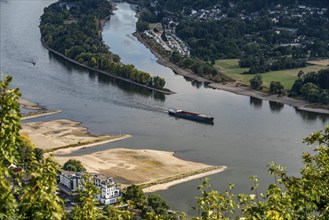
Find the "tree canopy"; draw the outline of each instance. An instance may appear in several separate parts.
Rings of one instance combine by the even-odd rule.
[[[81,161],[75,159],[71,159],[66,162],[65,163],[63,166],[63,170],[67,171],[71,171],[76,172],[86,171],[86,168],[82,165]]]
[[[321,103],[325,105],[329,104],[329,68],[314,72],[304,73],[302,72],[298,73],[299,78],[294,82],[290,91],[290,96],[301,96],[303,97],[310,102],[317,103]]]

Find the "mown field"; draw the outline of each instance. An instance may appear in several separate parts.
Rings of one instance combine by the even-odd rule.
[[[261,74],[263,78],[263,86],[268,87],[272,81],[279,81],[283,85],[286,90],[289,90],[292,86],[294,82],[297,78],[297,75],[300,70],[304,71],[305,73],[314,71],[316,72],[326,67],[322,65],[311,65],[306,67],[286,70],[277,71],[273,71]],[[249,80],[255,75],[243,74],[241,73],[248,70],[248,68],[239,68],[239,59],[224,59],[222,60],[216,60],[215,67],[220,70],[229,77],[233,78],[235,80],[240,81],[245,84],[249,85]]]

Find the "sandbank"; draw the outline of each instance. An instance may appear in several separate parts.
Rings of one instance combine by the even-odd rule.
[[[37,147],[52,153],[55,160],[62,165],[70,159],[79,159],[86,168],[88,172],[95,172],[114,177],[120,183],[124,186],[130,184],[138,184],[142,186],[146,192],[150,192],[167,189],[168,187],[194,179],[200,178],[206,176],[223,171],[227,167],[223,166],[213,166],[180,159],[174,156],[174,152],[160,151],[147,149],[137,150],[121,148],[109,149],[90,153],[87,149],[93,146],[113,141],[118,141],[130,137],[130,135],[117,135],[113,136],[107,135],[98,136],[90,134],[87,128],[82,126],[80,122],[77,122],[66,119],[60,119],[51,121],[23,123],[22,126],[21,134],[28,136]],[[71,156],[76,150],[80,150],[79,156]],[[85,154],[82,153],[86,150]]]
[[[152,192],[166,189],[171,186],[191,180],[200,178],[223,171],[227,167],[223,166],[213,166],[180,159],[174,156],[174,152],[161,151],[146,149],[137,150],[122,148],[118,148],[114,149],[110,149],[78,156],[72,156],[69,154],[77,149],[66,149],[54,151],[53,155],[56,161],[63,165],[68,159],[76,159],[81,161],[86,168],[88,172],[96,172],[114,177],[117,181],[123,185],[134,184],[141,184],[142,187],[149,186],[145,188],[145,192]]]
[[[35,118],[46,116],[59,113],[63,111],[60,110],[42,110],[35,112],[31,112],[24,114],[22,114],[21,120],[26,120],[30,119]]]
[[[41,122],[37,122],[23,123],[22,126],[21,134],[28,136],[37,147],[47,151],[64,147],[75,147],[83,145],[86,146],[87,144],[91,145],[102,144],[107,142],[112,141],[117,138],[123,138],[122,135],[115,136],[105,135],[98,136],[90,134],[87,128],[82,126],[80,122],[77,122],[66,119],[59,119],[57,120],[47,121]]]
[[[211,167],[208,169],[204,169],[189,173],[188,173],[181,178],[180,179],[178,174],[176,180],[174,176],[173,179],[175,180],[170,180],[166,181],[166,179],[161,180],[153,183],[151,181],[151,186],[150,186],[143,188],[143,192],[148,193],[153,192],[161,190],[165,190],[172,186],[182,183],[197,179],[200,179],[204,177],[212,175],[217,173],[222,172],[228,167],[225,166],[213,166],[215,167]],[[156,183],[159,182],[161,183]]]
[[[59,113],[62,111],[60,110],[49,110],[40,106],[39,104],[20,97],[18,100],[18,102],[22,108],[29,110],[34,110],[36,111],[31,111],[27,113],[22,113],[21,121],[22,120],[26,120],[39,117],[55,114]]]
[[[241,95],[253,97],[264,100],[276,102],[289,105],[295,107],[300,110],[305,111],[325,114],[329,114],[329,107],[325,108],[315,107],[311,105],[311,104],[304,100],[299,100],[290,98],[286,96],[281,96],[273,95],[259,91],[253,90],[246,86],[241,86],[239,82],[233,82],[217,83],[213,81],[196,75],[190,70],[182,68],[178,66],[171,62],[160,54],[151,46],[146,43],[139,33],[134,32],[134,36],[140,41],[157,57],[157,61],[158,63],[171,69],[177,74],[194,80],[199,82],[206,83],[208,87],[212,88],[226,91]],[[323,60],[319,61],[313,61],[319,63],[327,65],[328,60]]]
[[[20,97],[18,101],[19,104],[24,108],[30,110],[42,110],[43,108],[38,105],[40,104],[36,103],[33,102]]]

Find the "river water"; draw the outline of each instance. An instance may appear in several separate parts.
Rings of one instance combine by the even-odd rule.
[[[149,148],[159,150],[174,151],[177,157],[188,160],[215,165],[225,165],[229,168],[222,173],[210,176],[214,188],[224,190],[228,183],[236,183],[236,192],[249,193],[251,184],[247,178],[256,174],[261,180],[261,190],[274,180],[267,174],[266,165],[272,161],[286,166],[289,174],[297,175],[302,165],[301,160],[302,152],[309,150],[302,142],[303,138],[327,125],[329,121],[329,116],[298,111],[292,107],[255,99],[205,87],[188,81],[182,77],[174,74],[171,70],[158,64],[154,55],[132,35],[135,29],[135,7],[127,3],[118,3],[118,9],[104,28],[103,37],[113,52],[119,54],[123,63],[134,64],[137,68],[165,78],[167,88],[178,93],[164,97],[137,90],[134,87],[99,74],[84,70],[53,55],[42,46],[38,27],[43,8],[49,5],[52,1],[1,0],[1,50],[0,71],[13,76],[13,86],[19,87],[24,97],[50,109],[63,109],[62,113],[29,121],[65,118],[80,121],[94,134],[131,133],[131,138],[115,143],[106,144],[92,148],[92,152],[119,147],[138,149]],[[189,207],[196,205],[195,196],[199,195],[196,189],[201,180],[195,180],[172,187],[168,190],[159,192],[170,204],[173,209],[191,212]],[[205,113],[214,116],[215,121],[213,126],[167,116],[165,112],[169,107],[177,107],[192,111]],[[83,151],[76,154],[87,153]]]

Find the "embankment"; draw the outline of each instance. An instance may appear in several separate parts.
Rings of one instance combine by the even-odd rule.
[[[129,83],[145,88],[149,89],[153,91],[161,93],[166,95],[175,94],[175,92],[168,90],[163,90],[152,87],[145,85],[139,83],[116,75],[106,71],[101,70],[91,67],[88,66],[70,58],[60,53],[55,50],[51,49],[43,40],[41,40],[44,46],[51,52],[70,62],[75,64],[86,69],[90,70],[107,75],[112,77]]]

